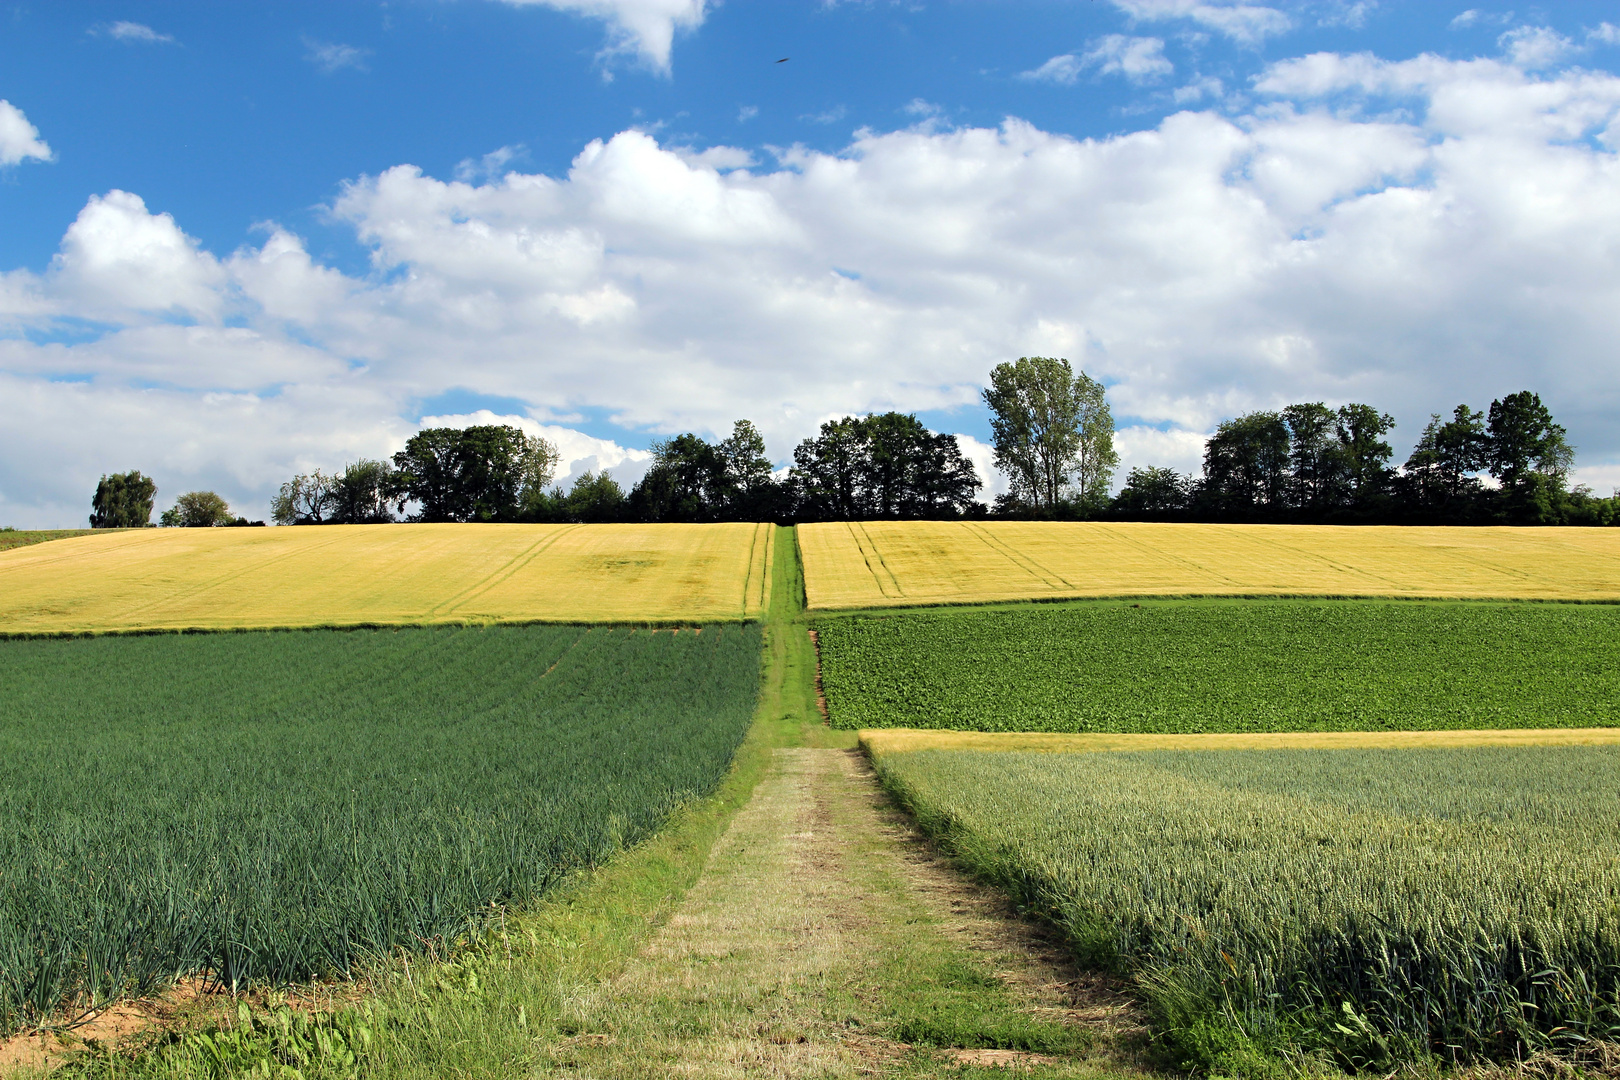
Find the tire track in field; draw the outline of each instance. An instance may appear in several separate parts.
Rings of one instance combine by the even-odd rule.
[[[130,618],[158,606],[184,604],[220,587],[288,560],[348,542],[348,538],[338,533],[325,541],[305,544],[288,542],[289,549],[217,577],[174,592],[169,592],[147,602],[125,610],[121,617]]]
[[[766,547],[762,561],[760,599],[758,611],[759,618],[763,619],[768,618],[774,583],[774,568],[776,556],[776,549],[779,539],[776,525],[767,523],[761,526],[765,531]]]
[[[761,617],[764,617],[768,586],[772,569],[772,542],[774,534],[774,525],[756,525],[753,532],[748,561],[748,572],[744,581],[741,612],[743,620],[749,619],[750,603],[755,591],[756,575],[758,580],[759,605],[757,609]],[[765,552],[759,553],[759,547],[762,535],[765,541]]]
[[[82,560],[85,556],[84,552],[75,550],[67,554],[46,558],[39,558],[33,551],[55,541],[48,541],[37,544],[29,544],[0,551],[0,577],[41,567]],[[151,535],[147,535],[144,531],[124,542],[117,545],[118,548],[161,541],[163,539],[154,528]],[[10,552],[23,552],[30,551],[26,562],[12,562],[3,557]],[[80,539],[83,537],[70,537],[65,539]]]
[[[1341,563],[1326,555],[1274,538],[1269,538],[1264,542],[1272,547],[1324,563],[1330,568],[1341,573],[1352,574],[1382,582],[1391,587],[1400,590],[1411,590],[1413,586],[1376,572],[1368,568],[1347,563]]]
[[[576,524],[563,527],[555,532],[540,538],[505,564],[478,581],[424,612],[424,618],[442,613],[449,614],[462,605],[470,602],[496,586],[509,580],[562,537],[583,528],[583,525]]]
[[[1485,568],[1510,579],[1516,578],[1525,583],[1556,591],[1560,585],[1559,581],[1513,567],[1498,565],[1479,555],[1462,548],[1448,548],[1442,549],[1449,557],[1471,565]],[[1579,554],[1589,555],[1593,552],[1576,549]]]
[[[1054,590],[1064,587],[1073,590],[1080,588],[1030,556],[1020,553],[979,524],[964,521],[965,527],[992,550],[1000,554],[1019,569],[1041,581]]]
[[[845,522],[846,527],[862,558],[881,596],[885,598],[904,598],[904,592],[897,579],[878,553],[876,547],[862,524],[854,522]],[[883,575],[888,576],[893,592],[884,584]]]
[[[1119,530],[1107,525],[1097,524],[1096,528],[1104,535],[1113,537],[1116,541],[1135,548],[1159,559],[1179,563],[1225,583],[1236,589],[1244,588],[1241,584],[1219,571],[1195,561],[1179,553],[1149,544],[1131,535],[1125,530]]]

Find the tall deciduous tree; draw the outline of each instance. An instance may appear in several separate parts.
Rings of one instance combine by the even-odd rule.
[[[326,524],[332,515],[334,502],[333,479],[318,469],[309,474],[300,474],[283,483],[271,502],[272,519],[279,525]]]
[[[559,516],[565,521],[581,523],[602,523],[622,520],[625,513],[626,496],[618,482],[605,471],[598,473],[587,471],[578,477],[566,495],[557,500],[559,504]]]
[[[342,473],[330,478],[331,520],[339,524],[376,524],[396,521],[391,504],[396,499],[399,486],[397,475],[390,462],[363,458],[347,465]]]
[[[725,516],[734,520],[767,520],[777,515],[780,498],[780,486],[775,480],[763,437],[751,421],[744,419],[735,422],[732,435],[717,445],[716,452],[721,466],[723,510]]]
[[[654,443],[652,466],[630,494],[631,513],[641,520],[664,521],[768,520],[779,515],[780,487],[774,478],[763,438],[750,420],[738,420],[730,436],[714,445],[692,432]]]
[[[157,487],[154,481],[135,470],[125,473],[116,473],[102,477],[94,494],[89,522],[92,528],[139,528],[149,524]]]
[[[175,506],[163,513],[161,523],[166,526],[193,527],[214,527],[230,525],[234,519],[226,500],[213,491],[196,491],[183,494],[177,500]]]
[[[463,429],[441,428],[420,430],[392,460],[398,472],[392,483],[401,507],[413,500],[419,508],[414,520],[431,522],[518,521],[545,504],[548,487],[561,457],[548,441],[522,433],[521,429],[508,425],[481,425]]]
[[[790,483],[796,514],[802,519],[845,520],[955,516],[971,511],[981,483],[972,464],[962,453],[954,435],[931,433],[914,415],[891,412],[824,422],[817,438],[804,440],[795,451]]]
[[[1274,412],[1254,412],[1223,422],[1205,444],[1201,497],[1210,511],[1242,517],[1257,512],[1275,512],[1285,508],[1290,480],[1290,430],[1281,414]]]
[[[1288,430],[1289,485],[1285,494],[1289,505],[1319,513],[1339,503],[1347,464],[1337,436],[1335,412],[1322,402],[1289,405],[1279,413]]]
[[[1567,432],[1552,416],[1537,394],[1526,390],[1493,401],[1489,407],[1487,430],[1487,454],[1489,471],[1507,488],[1512,488],[1534,473],[1562,483],[1573,465],[1575,451],[1566,443]]]
[[[1574,450],[1567,443],[1565,428],[1556,423],[1537,393],[1522,391],[1491,402],[1488,417],[1488,468],[1501,484],[1501,513],[1507,520],[1523,523],[1553,523],[1560,520],[1567,476],[1574,463]]]
[[[636,517],[648,521],[703,522],[720,519],[725,503],[725,463],[715,447],[695,433],[684,433],[652,444],[653,464],[632,492],[631,499]]]
[[[1113,445],[1113,421],[1102,384],[1083,373],[1076,375],[1065,358],[1026,357],[996,366],[982,398],[993,413],[991,421],[997,467],[1008,476],[1014,501],[1039,509],[1051,509],[1071,499],[1091,508],[1104,501],[1119,459]]]
[[[1193,485],[1191,479],[1170,468],[1148,466],[1134,468],[1128,473],[1125,484],[1114,500],[1113,508],[1124,515],[1153,517],[1178,515],[1186,512],[1189,507]]]
[[[1402,469],[1410,499],[1420,511],[1433,512],[1476,496],[1482,488],[1476,474],[1486,468],[1488,461],[1488,440],[1483,413],[1462,404],[1456,407],[1450,420],[1442,420],[1440,414],[1433,414]]]
[[[1395,428],[1394,418],[1365,404],[1352,403],[1340,407],[1337,412],[1336,429],[1344,472],[1341,480],[1347,488],[1348,500],[1351,505],[1366,507],[1379,498],[1387,497],[1393,476],[1389,463],[1393,452],[1391,445],[1382,437]]]

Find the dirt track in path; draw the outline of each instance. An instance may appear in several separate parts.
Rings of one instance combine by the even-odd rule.
[[[1056,1076],[1120,1071],[1118,1050],[1140,1026],[1128,1000],[1115,987],[1076,972],[1054,940],[1010,911],[1005,897],[965,880],[892,808],[858,750],[794,748],[776,750],[769,773],[714,848],[702,877],[633,964],[617,979],[572,1001],[571,1036],[550,1050],[553,1076],[826,1077],[917,1074],[924,1067],[1023,1066]],[[960,953],[989,971],[1028,1012],[1094,1032],[1100,1055],[1080,1063],[997,1049],[921,1051],[885,1036],[884,995],[922,964]]]

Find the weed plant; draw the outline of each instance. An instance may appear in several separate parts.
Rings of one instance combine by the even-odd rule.
[[[818,621],[823,683],[832,724],[843,729],[895,727],[1061,732],[1232,732],[1417,730],[1612,726],[1620,723],[1620,607],[1605,605],[1267,601],[1091,603],[1070,606],[826,618]]]
[[[1082,959],[1136,975],[1173,1068],[1238,1073],[1280,1051],[1331,1056],[1341,1068],[1387,1070],[1411,1061],[1512,1060],[1615,1036],[1620,1020],[1620,747],[1542,747],[1409,750],[1311,750],[1060,754],[926,750],[878,756],[879,774],[927,827],[981,873],[1062,926]]]
[[[346,972],[368,955],[456,937],[501,903],[524,901],[648,834],[683,802],[715,789],[746,730],[759,688],[760,627],[727,626],[680,633],[563,627],[181,635],[0,641],[0,985],[0,1034],[58,1010],[203,970],[222,983],[294,981]]]

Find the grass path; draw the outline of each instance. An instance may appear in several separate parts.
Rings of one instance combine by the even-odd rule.
[[[667,918],[613,977],[578,986],[563,1002],[556,1037],[541,1040],[537,1074],[562,1077],[815,1077],[1001,1075],[1010,1064],[1033,1076],[1088,1076],[1132,1070],[1141,1030],[1129,1003],[1115,988],[1070,969],[1064,950],[1042,930],[1017,918],[1001,895],[967,881],[928,846],[885,796],[850,734],[822,727],[814,700],[814,656],[802,614],[802,581],[791,535],[779,542],[765,689],[756,733],[767,737],[757,784],[709,851],[699,875]]]
[[[569,1001],[562,1025],[572,1033],[547,1047],[542,1075],[582,1077],[829,1077],[937,1075],[941,1069],[966,1075],[1010,1063],[1046,1076],[1087,1076],[1118,1069],[1137,1029],[1126,999],[1069,971],[1060,949],[1008,913],[995,896],[966,882],[931,854],[882,795],[863,757],[852,750],[780,747],[750,801],[733,820],[682,904],[620,976]]]

